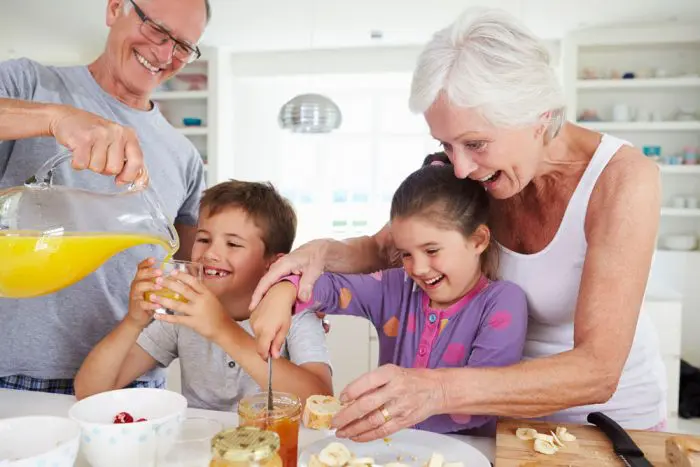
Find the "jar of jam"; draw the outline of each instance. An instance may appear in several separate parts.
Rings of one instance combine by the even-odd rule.
[[[241,399],[238,406],[239,425],[244,426],[253,426],[277,433],[280,439],[280,456],[283,462],[283,467],[296,467],[298,456],[298,440],[302,407],[300,399],[292,394],[273,391],[273,411],[267,411],[267,392],[258,393]]]
[[[280,445],[280,438],[276,433],[262,430],[255,427],[249,426],[224,430],[216,434],[211,441],[212,453],[212,459],[209,467],[283,467],[283,462],[278,452]]]

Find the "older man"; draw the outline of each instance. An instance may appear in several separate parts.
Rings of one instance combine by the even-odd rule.
[[[201,158],[191,142],[170,125],[149,98],[154,89],[201,55],[197,45],[210,17],[208,0],[107,0],[106,24],[110,29],[104,52],[89,66],[49,67],[24,58],[0,63],[0,188],[19,185],[64,146],[73,151],[72,167],[66,163],[56,171],[57,182],[98,192],[115,191],[114,179],[103,175],[116,175],[116,182],[145,181],[147,172],[151,185],[162,200],[166,216],[173,219],[181,239],[180,256],[188,257],[193,240],[200,194],[204,187],[204,173]],[[155,246],[140,246],[118,254],[97,271],[75,285],[47,296],[22,300],[0,299],[0,387],[54,392],[73,393],[73,378],[87,352],[126,314],[130,284],[138,262],[147,256],[163,254]],[[161,370],[144,376],[136,385],[161,387],[165,383]]]

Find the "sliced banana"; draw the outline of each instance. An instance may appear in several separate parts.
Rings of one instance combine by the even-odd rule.
[[[564,447],[564,445],[557,435],[553,432],[550,431],[554,441],[554,444],[560,447]]]
[[[550,434],[539,433],[536,429],[524,427],[516,429],[516,437],[522,440],[528,440],[533,439],[535,451],[545,454],[551,455],[556,453],[559,449],[565,447],[565,443],[576,440],[575,436],[567,431],[565,427],[558,426],[554,432],[550,431]],[[446,465],[442,467],[448,467]]]
[[[352,459],[352,455],[348,448],[341,443],[333,442],[328,445],[320,452],[318,457],[320,461],[330,467],[343,467]]]
[[[542,438],[537,438],[534,442],[534,447],[535,451],[548,455],[552,455],[556,453],[558,449],[552,442]]]
[[[364,458],[359,458],[353,459],[348,463],[348,467],[372,467],[374,464],[374,459],[369,457],[362,457]]]
[[[568,442],[576,440],[576,437],[572,434],[568,432],[566,427],[557,427],[556,430],[556,434],[558,438],[565,442]]]
[[[535,437],[538,433],[535,429],[529,428],[518,428],[516,431],[516,437],[520,439],[525,441],[534,439]]]
[[[438,453],[433,453],[428,463],[428,467],[443,467],[444,460],[444,456],[442,454]]]

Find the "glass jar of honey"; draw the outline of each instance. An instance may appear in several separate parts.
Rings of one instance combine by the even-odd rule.
[[[239,425],[244,426],[253,426],[277,433],[280,439],[280,448],[279,452],[283,462],[283,467],[296,467],[298,455],[298,440],[302,407],[300,399],[292,394],[273,391],[273,411],[267,411],[267,392],[262,392],[243,398],[239,403],[238,407]]]
[[[228,429],[217,433],[211,441],[212,453],[212,459],[209,467],[283,467],[282,459],[279,455],[280,439],[276,433],[269,431],[264,431],[255,427],[250,426]]]

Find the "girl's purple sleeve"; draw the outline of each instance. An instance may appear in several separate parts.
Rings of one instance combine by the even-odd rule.
[[[326,273],[322,274],[314,285],[311,298],[306,302],[296,301],[294,308],[294,314],[310,309],[332,315],[347,315],[363,317],[373,322],[381,320],[384,292],[388,284],[383,278],[383,274],[379,272],[370,274],[348,274]],[[300,276],[296,275],[291,275],[282,279],[293,283],[298,288]]]

